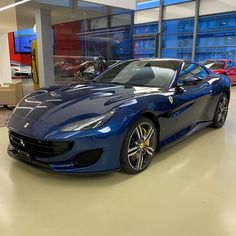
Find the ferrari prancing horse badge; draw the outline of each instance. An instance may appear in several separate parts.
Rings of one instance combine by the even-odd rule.
[[[174,97],[170,96],[168,98],[171,104],[173,104],[173,98]]]

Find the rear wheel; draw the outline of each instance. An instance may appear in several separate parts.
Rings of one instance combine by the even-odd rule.
[[[155,126],[153,122],[149,119],[145,117],[142,117],[136,121],[131,127],[128,132],[123,145],[121,153],[121,166],[122,170],[128,173],[132,174],[136,174],[141,172],[147,168],[151,161],[155,153],[156,148],[157,144],[157,131]]]
[[[220,98],[217,105],[215,112],[214,118],[213,120],[212,127],[216,128],[220,128],[224,125],[227,115],[228,111],[228,107],[229,101],[228,97],[226,93],[223,93]]]

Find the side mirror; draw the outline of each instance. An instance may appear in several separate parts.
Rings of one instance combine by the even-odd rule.
[[[182,87],[184,84],[184,82],[182,80],[178,80],[180,81],[177,81],[176,86],[176,88]]]
[[[188,77],[184,80],[183,81],[183,85],[194,85],[198,83],[201,79],[197,78],[199,77],[190,76]]]
[[[175,89],[175,93],[178,94],[182,94],[184,91],[183,85],[184,85],[183,81],[179,81],[181,80],[177,81]]]

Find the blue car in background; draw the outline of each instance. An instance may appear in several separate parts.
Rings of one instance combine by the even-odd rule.
[[[35,167],[59,173],[91,173],[121,170],[131,174],[136,174],[146,169],[150,163],[155,153],[185,138],[191,134],[209,125],[216,128],[220,128],[224,125],[227,115],[230,96],[230,80],[224,75],[214,74],[203,66],[191,61],[172,59],[136,59],[123,62],[107,70],[93,81],[80,84],[72,84],[64,86],[54,86],[47,88],[43,88],[26,96],[15,109],[8,122],[9,136],[8,154],[12,157]]]

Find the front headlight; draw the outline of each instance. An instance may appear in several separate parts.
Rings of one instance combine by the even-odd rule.
[[[114,109],[102,115],[86,119],[76,122],[72,123],[67,125],[60,130],[63,132],[76,131],[92,129],[92,128],[96,128],[103,125],[104,124],[119,110],[115,109]]]

